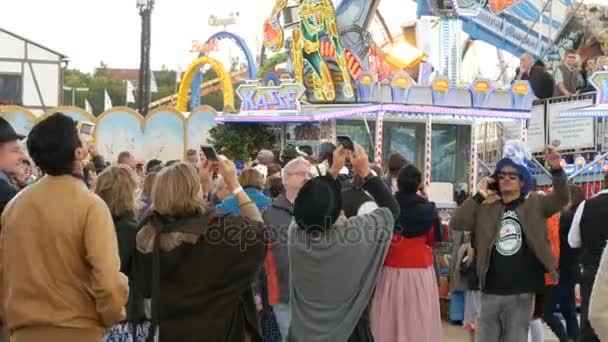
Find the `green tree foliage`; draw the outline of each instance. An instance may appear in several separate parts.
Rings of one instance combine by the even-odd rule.
[[[277,143],[276,137],[271,131],[269,125],[259,124],[239,124],[233,123],[231,124],[221,124],[211,129],[209,133],[210,135],[208,142],[214,146],[218,152],[233,160],[247,160],[254,159],[260,149],[273,149]]]
[[[78,70],[66,70],[64,77],[64,85],[70,87],[85,87],[89,88],[89,92],[76,92],[72,101],[73,92],[69,90],[64,90],[63,95],[63,103],[66,105],[74,105],[81,108],[85,108],[85,99],[87,99],[92,107],[94,115],[98,115],[104,111],[104,92],[106,89],[112,101],[113,106],[124,106],[126,101],[127,85],[125,81],[117,80],[108,77],[107,65],[101,61],[100,64],[93,74],[84,73]],[[152,102],[175,93],[176,82],[176,72],[163,67],[160,71],[155,71],[154,73],[156,80],[158,91],[152,94]],[[135,109],[137,108],[137,103],[129,103],[128,106]],[[137,94],[135,91],[134,96],[137,102]]]

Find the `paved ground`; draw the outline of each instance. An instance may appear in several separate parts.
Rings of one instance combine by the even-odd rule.
[[[454,326],[444,322],[443,326],[444,338],[444,342],[469,342],[468,332],[463,329],[462,327],[458,326]],[[558,342],[558,340],[553,334],[545,324],[545,342]]]

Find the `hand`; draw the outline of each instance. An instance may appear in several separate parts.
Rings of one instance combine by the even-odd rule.
[[[201,185],[204,193],[209,193],[213,186],[213,181],[212,179],[214,170],[217,169],[217,163],[211,162],[206,160],[201,163],[200,172]]]
[[[218,167],[220,173],[223,177],[227,185],[231,191],[237,189],[240,185],[238,179],[236,168],[233,162],[223,156],[219,156]]]
[[[343,167],[345,166],[346,162],[346,158],[350,156],[350,151],[345,149],[341,146],[334,151],[333,158],[333,162],[331,168],[329,172],[335,180],[338,176]]]
[[[100,155],[97,148],[94,144],[88,144],[87,148],[89,153],[90,154],[92,158],[96,157]]]
[[[494,183],[497,181],[492,177],[486,177],[482,179],[478,185],[478,191],[482,196],[485,200],[496,195],[495,191],[489,189],[489,185]]]
[[[561,163],[561,155],[557,150],[556,148],[550,145],[546,145],[546,157],[547,163],[553,171],[554,170],[558,170],[562,168]]]
[[[351,158],[351,163],[354,169],[362,178],[366,178],[371,172],[368,156],[367,154],[361,145],[355,143],[353,156]]]

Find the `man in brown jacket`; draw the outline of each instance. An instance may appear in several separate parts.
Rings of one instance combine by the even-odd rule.
[[[22,192],[10,202],[3,213],[0,237],[0,289],[1,309],[5,327],[9,329],[14,342],[47,341],[78,342],[100,341],[106,329],[124,318],[128,292],[127,278],[119,271],[120,266],[116,236],[111,215],[104,201],[88,190],[82,178],[82,161],[87,154],[73,120],[65,115],[57,113],[38,123],[29,134],[27,144],[30,156],[47,176]]]
[[[557,265],[550,246],[546,221],[566,205],[569,198],[565,175],[560,165],[560,154],[551,148],[547,154],[553,177],[553,194],[545,196],[532,192],[532,179],[522,156],[504,158],[497,163],[494,177],[482,179],[478,194],[465,202],[456,212],[450,223],[453,229],[471,231],[474,236],[477,260],[477,271],[482,292],[480,314],[477,330],[477,340],[485,342],[516,342],[527,341],[529,324],[531,320],[535,294],[544,288],[544,272],[551,273],[555,278]],[[498,182],[497,192],[492,190],[490,184]]]

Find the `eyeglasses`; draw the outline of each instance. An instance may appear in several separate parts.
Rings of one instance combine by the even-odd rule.
[[[508,178],[510,180],[514,180],[521,179],[521,175],[519,173],[511,172],[499,172],[498,174],[498,178],[499,180],[503,180],[506,178]]]
[[[298,172],[288,173],[288,175],[294,175],[302,177],[306,177],[313,178],[313,173],[309,171],[300,171]]]

